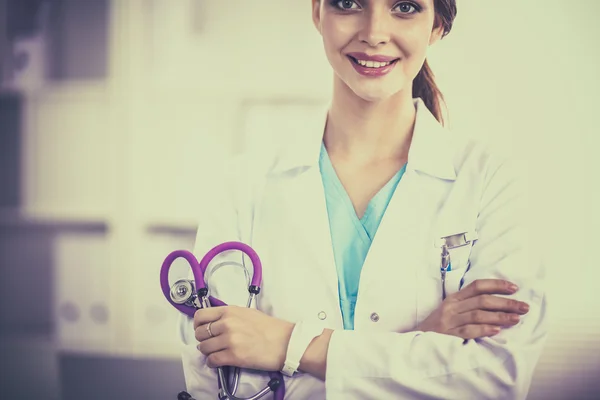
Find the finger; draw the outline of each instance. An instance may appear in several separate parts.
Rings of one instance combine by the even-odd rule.
[[[227,307],[211,307],[207,308],[199,309],[194,313],[194,328],[207,323],[220,319],[225,312]]]
[[[497,326],[485,325],[480,325],[477,324],[473,325],[465,325],[449,330],[447,334],[459,337],[465,339],[473,339],[485,337],[489,337],[493,336],[497,334],[501,331],[501,328]]]
[[[474,310],[499,311],[508,313],[525,314],[529,311],[529,306],[525,303],[517,300],[491,295],[480,295],[478,296],[469,298],[455,304],[455,313],[462,313]]]
[[[501,312],[492,312],[480,310],[475,310],[456,315],[455,319],[457,326],[474,325],[489,325],[505,327],[509,327],[515,325],[520,321],[520,317],[518,314],[514,314]]]
[[[224,331],[222,326],[223,324],[221,320],[210,322],[210,331],[208,330],[209,325],[208,323],[199,326],[195,328],[195,339],[201,342],[220,336]]]
[[[223,334],[222,336],[216,337],[203,341],[196,346],[199,351],[203,354],[207,356],[213,353],[221,351],[228,349],[228,340]]]
[[[519,289],[513,283],[505,280],[497,279],[480,279],[472,282],[463,289],[451,295],[454,299],[459,301],[483,294],[504,294],[508,295],[513,294]]]
[[[234,363],[233,358],[231,354],[228,350],[222,350],[209,354],[206,359],[206,363],[209,368],[214,368],[226,366],[235,366]]]

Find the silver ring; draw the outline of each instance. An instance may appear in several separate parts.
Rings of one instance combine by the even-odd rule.
[[[210,338],[213,338],[214,336],[211,331],[211,326],[212,322],[209,322],[206,329],[208,333]]]

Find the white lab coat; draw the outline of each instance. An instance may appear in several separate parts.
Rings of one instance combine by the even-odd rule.
[[[286,378],[287,400],[316,399],[344,400],[363,399],[525,399],[546,335],[546,304],[540,255],[532,246],[526,193],[517,164],[473,140],[450,132],[441,126],[420,100],[415,100],[417,118],[406,171],[387,209],[362,270],[355,314],[355,331],[343,331],[338,294],[338,284],[318,159],[326,114],[308,120],[291,121],[260,154],[247,154],[230,168],[218,191],[211,190],[199,225],[195,254],[200,259],[210,247],[225,241],[236,240],[250,244],[258,253],[263,263],[263,284],[257,307],[267,314],[290,321],[308,320],[334,330],[327,355],[327,370],[325,383],[301,372],[295,378]],[[465,231],[478,237],[476,244],[451,250],[452,270],[447,277],[448,293],[457,292],[462,277],[465,286],[477,279],[488,278],[508,279],[521,288],[513,297],[528,303],[531,309],[520,323],[491,338],[466,341],[453,336],[415,331],[415,327],[441,304],[440,253],[438,238]],[[216,372],[205,365],[204,357],[197,349],[191,320],[181,317],[180,330],[183,343],[183,364],[188,391],[198,400],[216,398]],[[232,267],[211,282],[214,295],[232,298],[231,290],[239,294],[234,304],[244,305],[247,294],[239,282],[235,285],[228,279],[242,269]],[[268,379],[259,373],[244,373],[238,396],[249,396],[263,388]],[[233,252],[216,259],[240,260],[240,254]]]

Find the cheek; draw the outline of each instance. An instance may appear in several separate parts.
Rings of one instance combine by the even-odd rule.
[[[406,57],[412,57],[427,53],[431,31],[427,28],[417,25],[412,27],[399,30],[400,34],[396,38],[396,42],[398,43]]]
[[[411,71],[414,72],[414,76],[419,71],[426,57],[429,46],[430,31],[428,30],[414,28],[404,32],[395,39],[401,49],[404,59],[405,70],[407,68],[407,73]]]
[[[354,30],[353,27],[346,23],[341,23],[332,19],[327,18],[323,20],[322,19],[321,32],[326,50],[330,55],[338,54],[339,55],[341,51],[352,39]]]

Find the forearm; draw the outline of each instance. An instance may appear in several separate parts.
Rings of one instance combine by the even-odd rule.
[[[495,399],[500,398],[524,399],[540,352],[543,340],[543,328],[538,329],[537,321],[527,321],[516,329],[507,329],[497,337],[465,342],[461,338],[430,332],[426,333],[418,332],[401,333],[387,332],[337,331],[329,343],[326,380],[327,398],[362,399],[398,398],[436,398],[440,399],[479,398]]]
[[[327,355],[332,334],[333,334],[333,330],[325,329],[321,335],[314,338],[306,350],[300,362],[299,370],[324,381],[325,380],[327,365]]]
[[[327,365],[327,355],[331,338],[333,331],[329,329],[325,329],[321,335],[314,338],[306,350],[300,362],[299,370],[324,381],[325,380]]]

